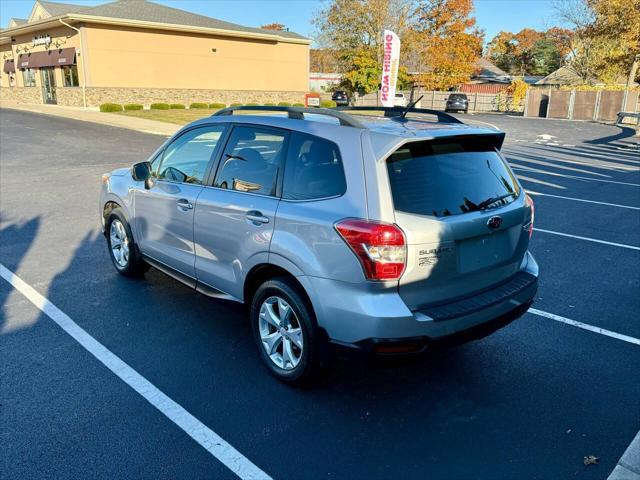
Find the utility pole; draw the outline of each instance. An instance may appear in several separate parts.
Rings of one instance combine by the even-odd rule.
[[[627,83],[627,89],[631,88],[634,82],[638,69],[640,66],[640,54],[636,54],[630,71]]]

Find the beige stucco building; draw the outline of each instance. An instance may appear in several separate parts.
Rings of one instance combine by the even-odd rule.
[[[301,102],[308,89],[310,40],[293,32],[266,30],[241,26],[142,0],[121,0],[93,7],[81,6],[36,0],[29,19],[12,19],[8,28],[0,31],[0,53],[2,60],[0,99],[31,103],[57,103],[62,105],[94,107],[106,102],[147,104],[155,102],[181,103],[202,102]]]

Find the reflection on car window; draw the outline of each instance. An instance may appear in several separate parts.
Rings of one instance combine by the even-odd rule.
[[[223,125],[209,126],[195,129],[188,132],[179,137],[166,148],[160,161],[154,163],[153,175],[159,179],[184,183],[202,184],[207,166],[219,139],[224,129]]]
[[[296,132],[292,133],[285,172],[283,190],[283,198],[287,199],[298,200],[325,198],[343,194],[346,189],[346,182],[340,154],[336,145],[330,141],[313,136]]]
[[[214,186],[221,188],[267,195],[275,195],[277,177],[283,161],[286,134],[273,130],[250,126],[234,128],[222,158]]]

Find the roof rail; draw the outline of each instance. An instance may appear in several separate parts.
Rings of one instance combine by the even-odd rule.
[[[344,106],[340,107],[336,107],[335,110],[342,111],[383,111],[385,117],[401,117],[404,121],[403,112],[435,115],[439,122],[463,124],[464,122],[445,112],[431,109],[413,108],[408,109],[404,107],[397,106],[391,107],[361,106]]]
[[[324,115],[339,119],[340,125],[358,128],[368,128],[361,122],[349,115],[333,109],[319,108],[291,107],[279,106],[245,106],[243,105],[224,108],[214,113],[212,116],[219,116],[232,115],[237,111],[257,111],[284,112],[288,113],[288,118],[304,120],[304,114]]]

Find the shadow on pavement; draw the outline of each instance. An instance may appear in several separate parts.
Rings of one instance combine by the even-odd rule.
[[[0,229],[0,262],[9,270],[16,274],[21,263],[34,241],[38,234],[41,221],[39,216],[23,222],[17,222],[6,224],[5,218],[0,218],[0,224],[4,224]],[[7,319],[4,310],[4,306],[7,299],[13,289],[6,281],[2,279],[3,286],[0,290],[0,310],[2,313],[2,320],[0,323],[0,331],[2,331]]]

